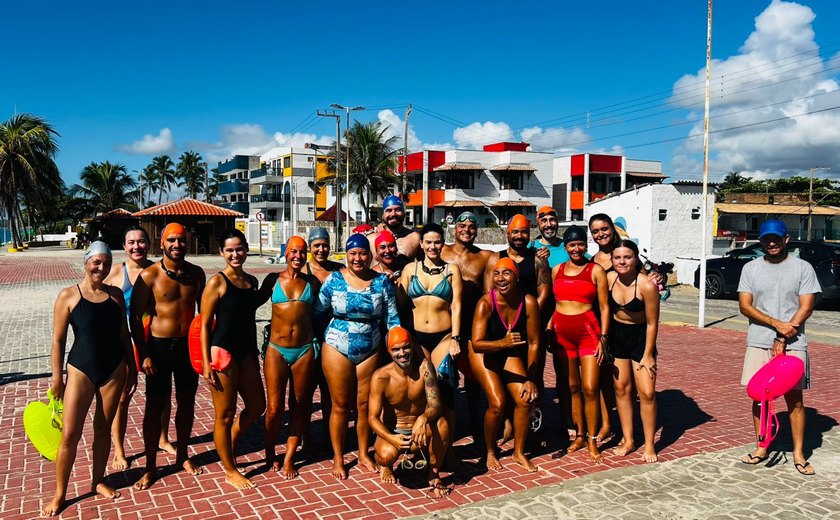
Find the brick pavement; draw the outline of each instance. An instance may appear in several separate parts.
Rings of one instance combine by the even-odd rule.
[[[261,429],[257,426],[243,441],[239,454],[258,487],[246,492],[228,491],[211,442],[212,410],[208,391],[202,387],[197,397],[196,420],[191,450],[205,466],[206,474],[194,478],[181,472],[166,474],[150,491],[136,492],[129,485],[140,476],[141,456],[128,471],[109,476],[110,482],[122,489],[123,497],[113,502],[94,497],[74,498],[86,492],[89,479],[91,430],[86,428],[68,493],[71,503],[62,516],[66,518],[258,518],[396,518],[429,513],[614,468],[627,468],[641,464],[637,454],[620,461],[608,453],[606,465],[593,466],[582,451],[553,461],[549,451],[537,454],[534,460],[541,470],[534,474],[525,474],[509,462],[510,444],[504,447],[502,462],[507,464],[503,470],[489,473],[478,466],[475,452],[460,446],[458,453],[466,459],[466,470],[447,478],[457,486],[452,496],[442,501],[426,498],[420,479],[408,476],[404,486],[382,485],[376,476],[364,474],[353,466],[348,481],[336,482],[330,477],[330,465],[323,455],[302,459],[301,477],[287,482],[261,470]],[[658,389],[660,425],[657,444],[663,462],[748,444],[752,441],[748,399],[738,383],[745,335],[725,330],[663,326],[661,334]],[[0,311],[0,382],[8,382],[0,387],[0,456],[0,483],[5,491],[0,499],[0,515],[4,518],[32,518],[54,488],[54,465],[41,458],[24,438],[21,415],[27,401],[42,399],[48,385],[47,378],[26,379],[49,367],[49,325],[52,302],[59,287],[77,280],[76,273],[70,280],[20,284],[10,299],[4,286]],[[813,346],[813,388],[805,397],[813,425],[828,431],[840,417],[840,394],[830,391],[830,382],[840,379],[840,348],[817,344]],[[48,338],[29,345],[29,356],[40,360],[31,372],[18,360],[19,378],[6,378],[10,342],[31,336]],[[141,380],[128,430],[127,453],[137,455],[142,451],[140,431],[143,385]],[[48,302],[34,311],[22,311],[27,294],[41,297]],[[313,417],[313,437],[321,438],[321,419],[318,411]],[[549,427],[556,435],[555,414],[548,413]],[[549,369],[547,387],[554,387],[553,375]],[[160,454],[159,462],[173,461],[171,457]],[[5,321],[15,322],[12,328],[2,328]],[[259,314],[264,319],[267,315],[267,306]],[[466,417],[466,412],[459,409],[459,417]]]

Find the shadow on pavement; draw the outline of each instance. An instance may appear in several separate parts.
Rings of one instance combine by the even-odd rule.
[[[675,442],[687,431],[707,422],[714,421],[714,417],[702,410],[693,399],[677,389],[669,389],[656,393],[657,400],[659,427],[661,428],[660,437],[655,446],[656,452],[661,452]],[[641,428],[637,428],[636,432],[641,432]]]
[[[820,448],[823,444],[823,434],[839,424],[833,417],[821,414],[814,408],[806,407],[805,433],[804,446],[805,457],[810,458],[814,450]],[[790,426],[789,416],[783,400],[779,400],[777,404],[781,407],[780,411],[777,407],[777,416],[779,423],[779,431],[771,446],[771,451],[776,451],[793,452],[793,443]]]
[[[0,386],[1,386],[13,383],[35,379],[50,377],[53,374],[49,373],[32,374],[28,374],[21,372],[12,372],[10,373],[6,373],[0,374]]]

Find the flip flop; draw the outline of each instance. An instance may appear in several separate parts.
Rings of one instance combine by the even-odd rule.
[[[747,452],[746,456],[750,460],[741,459],[741,463],[749,465],[757,465],[763,462],[769,458],[769,454],[762,457],[757,456]]]
[[[813,471],[813,468],[807,460],[805,463],[795,463],[794,466],[800,474],[807,476],[811,476],[815,475],[815,471],[809,472],[808,473],[807,468],[811,468]]]

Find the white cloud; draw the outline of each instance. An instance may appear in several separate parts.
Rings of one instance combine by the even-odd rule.
[[[293,133],[286,133],[278,131],[271,134],[267,133],[261,125],[255,124],[242,123],[225,125],[220,129],[220,140],[214,143],[210,143],[197,141],[188,143],[187,147],[201,151],[208,161],[212,163],[224,160],[234,155],[260,155],[274,147],[303,147],[305,143],[329,144],[334,141],[334,137],[297,132]]]
[[[828,63],[820,59],[812,25],[816,15],[808,6],[775,0],[755,20],[755,28],[737,54],[712,63],[713,90],[710,131],[730,129],[710,136],[710,179],[715,180],[730,171],[741,171],[747,175],[763,178],[799,174],[816,165],[834,166],[833,175],[839,175],[840,157],[840,111],[832,110],[812,113],[840,105],[840,86],[834,73],[827,71],[828,64],[840,61],[836,55]],[[686,119],[701,119],[705,76],[704,68],[693,75],[686,75],[675,82],[671,100],[672,104],[691,110]],[[702,152],[702,138],[696,137],[677,148],[670,167],[688,166],[690,156],[696,168],[696,156]],[[689,131],[689,135],[702,136],[703,122],[697,122]]]
[[[465,149],[482,149],[485,145],[497,142],[506,141],[510,141],[514,139],[514,133],[510,126],[504,122],[495,122],[489,121],[484,123],[474,122],[466,127],[454,129],[453,137],[458,148]]]
[[[567,129],[561,128],[551,128],[545,129],[538,127],[524,128],[520,133],[522,141],[530,143],[532,150],[542,152],[557,152],[563,154],[577,153],[579,146],[591,140],[590,136],[580,128]]]
[[[142,139],[133,142],[129,144],[119,144],[114,147],[116,151],[132,154],[141,155],[148,155],[171,154],[176,150],[171,130],[168,128],[163,128],[157,136],[149,134],[144,135]]]

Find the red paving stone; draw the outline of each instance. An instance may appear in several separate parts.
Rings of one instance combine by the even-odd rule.
[[[128,472],[113,474],[109,481],[120,488],[124,497],[115,502],[93,497],[76,500],[78,494],[86,492],[90,474],[92,433],[87,425],[70,484],[71,505],[63,512],[63,518],[266,518],[396,518],[427,513],[612,468],[640,464],[638,454],[619,460],[608,452],[606,464],[591,465],[584,450],[553,461],[547,451],[533,458],[541,470],[535,474],[526,474],[509,461],[511,445],[506,445],[501,458],[506,468],[488,473],[479,469],[474,455],[468,455],[467,470],[448,479],[456,484],[454,493],[444,501],[427,498],[421,481],[415,477],[406,478],[404,486],[382,485],[376,476],[363,473],[354,465],[347,481],[338,482],[331,478],[329,462],[322,457],[301,467],[299,479],[284,482],[274,474],[262,472],[261,429],[257,428],[244,438],[240,456],[258,487],[246,492],[228,491],[223,482],[223,474],[212,447],[212,407],[207,389],[202,386],[197,397],[196,422],[190,451],[205,465],[205,474],[195,477],[179,472],[167,474],[148,491],[136,492],[130,486],[140,475],[139,458]],[[658,446],[663,461],[752,443],[748,398],[739,383],[745,334],[722,330],[665,326],[661,327],[658,390],[660,424]],[[0,459],[0,483],[4,490],[0,505],[1,518],[32,518],[54,489],[54,464],[41,458],[24,436],[21,417],[26,402],[44,397],[49,379],[37,379],[0,386]],[[811,347],[813,388],[806,395],[806,406],[817,412],[811,427],[830,427],[840,416],[840,393],[831,390],[831,383],[840,379],[840,348],[815,343]],[[140,426],[144,387],[141,381],[128,429],[127,452],[135,455],[141,452]],[[320,413],[315,413],[313,437],[320,438]],[[547,387],[554,387],[553,374],[549,368]],[[159,463],[172,462],[172,457],[160,454]]]
[[[81,267],[67,260],[55,258],[27,256],[25,251],[12,256],[0,256],[0,285],[23,284],[30,282],[38,282],[56,280],[79,279],[82,274]]]

